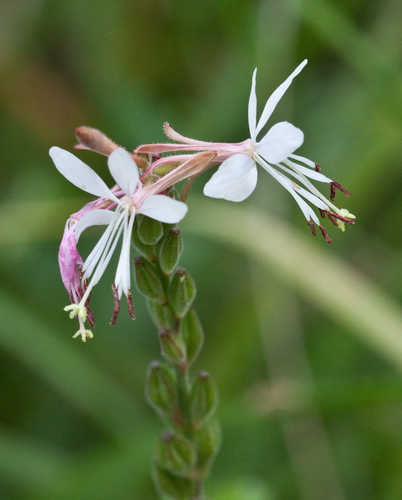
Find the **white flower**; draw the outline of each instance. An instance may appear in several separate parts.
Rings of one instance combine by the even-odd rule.
[[[248,108],[248,122],[250,134],[250,138],[241,144],[244,151],[228,156],[204,187],[204,194],[209,197],[226,199],[230,201],[239,202],[244,200],[254,191],[257,181],[257,163],[284,187],[296,201],[307,221],[315,234],[315,223],[319,226],[326,240],[330,241],[316,214],[306,200],[321,211],[321,215],[326,213],[334,224],[344,228],[344,222],[352,223],[352,215],[345,217],[341,210],[323,196],[308,179],[331,184],[331,199],[336,188],[340,189],[348,194],[346,190],[319,171],[319,166],[309,159],[293,154],[303,144],[304,134],[300,129],[287,122],[281,122],[272,126],[260,141],[258,138],[280,100],[295,78],[308,63],[305,59],[291,74],[269,97],[257,123],[256,68],[253,73]],[[297,179],[301,185],[292,180]]]
[[[187,205],[161,194],[149,194],[149,190],[143,189],[139,176],[137,165],[128,153],[122,148],[115,149],[108,158],[109,171],[122,191],[115,194],[111,191],[100,177],[86,164],[69,152],[57,147],[52,147],[49,153],[56,167],[72,184],[89,193],[106,200],[110,200],[113,211],[104,209],[95,209],[87,212],[76,224],[74,228],[75,241],[78,241],[82,232],[90,226],[106,225],[106,229],[83,264],[83,282],[89,279],[89,283],[85,288],[85,292],[78,302],[69,305],[64,309],[70,312],[70,318],[77,317],[80,323],[80,329],[74,336],[81,336],[83,341],[92,337],[92,333],[84,327],[87,316],[86,304],[94,286],[98,283],[105,271],[120,239],[122,237],[121,249],[114,282],[115,299],[118,303],[123,293],[127,298],[131,312],[131,299],[130,251],[132,231],[136,212],[166,223],[175,223],[180,221],[187,212]]]

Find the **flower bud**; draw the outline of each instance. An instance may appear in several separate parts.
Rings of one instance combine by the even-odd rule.
[[[185,315],[191,306],[196,296],[196,286],[194,281],[190,274],[185,269],[181,268],[176,271],[170,284],[168,293],[170,303],[177,316],[181,318]]]
[[[144,216],[140,216],[142,217],[138,217],[137,226],[137,234],[141,242],[146,245],[156,245],[163,236],[163,227],[162,223],[154,219]]]
[[[157,256],[155,252],[155,247],[153,246],[144,244],[139,238],[138,234],[137,233],[136,226],[135,229],[132,233],[133,237],[133,241],[136,249],[140,252],[140,254],[144,257],[150,262],[156,262],[157,258]],[[136,225],[137,221],[137,219],[135,223]]]
[[[191,408],[193,423],[193,425],[196,430],[200,429],[207,420],[214,412],[217,406],[218,398],[217,389],[213,380],[207,372],[201,371],[194,382],[191,391]]]
[[[196,313],[193,309],[190,309],[184,317],[181,322],[181,333],[184,343],[186,347],[187,363],[190,365],[197,357],[202,347],[204,340],[204,333],[203,328],[199,319]]]
[[[159,277],[155,271],[152,265],[141,257],[137,257],[134,262],[135,264],[135,276],[137,287],[143,295],[151,299],[161,302],[165,302],[165,296],[163,286]]]
[[[180,335],[169,330],[163,330],[159,335],[161,346],[162,353],[166,360],[172,363],[176,363],[177,364],[185,362],[186,358],[186,352],[184,343]]]
[[[178,436],[173,433],[165,433],[158,444],[157,452],[155,458],[155,459],[160,466],[177,474],[185,474],[190,471],[196,460],[196,452],[192,444],[188,440],[183,437]]]
[[[146,397],[153,408],[163,417],[168,417],[173,412],[177,405],[177,400],[176,381],[174,371],[169,368],[166,364],[155,361],[150,364],[148,371],[146,386]]]
[[[177,265],[181,255],[183,248],[183,241],[181,236],[180,231],[177,227],[171,227],[167,232],[161,244],[159,252],[159,260],[160,266],[163,272],[168,275],[172,273]]]
[[[154,323],[159,330],[170,329],[175,329],[177,321],[175,315],[170,306],[166,304],[162,304],[157,301],[149,299],[147,302],[150,315]]]
[[[217,419],[211,419],[204,427],[197,432],[195,436],[198,450],[197,463],[201,471],[206,475],[208,471],[208,468],[218,453],[221,446],[222,440],[221,429]]]
[[[165,497],[165,495],[172,499],[179,500],[194,498],[192,494],[193,492],[193,481],[184,477],[178,476],[167,470],[157,464],[154,464],[153,471],[153,477],[161,496]]]

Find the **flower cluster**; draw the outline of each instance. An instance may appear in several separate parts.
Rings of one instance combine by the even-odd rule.
[[[315,236],[317,226],[327,242],[332,242],[312,207],[317,208],[322,218],[326,217],[343,232],[346,224],[353,224],[355,217],[344,208],[340,209],[333,204],[336,189],[350,195],[341,185],[323,174],[317,163],[294,153],[304,142],[304,132],[287,122],[276,123],[261,137],[262,132],[278,103],[295,78],[308,63],[305,59],[268,98],[257,122],[256,71],[254,69],[248,107],[248,122],[250,137],[239,143],[207,142],[186,137],[175,131],[168,123],[164,124],[165,135],[174,142],[141,145],[131,153],[118,146],[97,130],[86,127],[77,128],[78,149],[87,149],[106,155],[110,172],[117,184],[110,189],[92,169],[71,153],[53,146],[49,153],[56,167],[72,184],[97,197],[67,219],[59,253],[60,272],[71,302],[65,309],[72,318],[78,318],[79,330],[73,335],[85,341],[93,336],[86,324],[94,325],[94,316],[89,306],[89,300],[94,286],[100,281],[120,240],[121,247],[114,281],[112,285],[115,307],[112,323],[116,320],[122,294],[126,297],[130,316],[134,318],[131,287],[130,252],[133,227],[136,214],[141,214],[161,222],[172,224],[179,222],[187,212],[186,198],[193,179],[212,166],[220,165],[206,184],[203,191],[206,196],[237,202],[245,200],[255,189],[258,176],[257,164],[286,189],[297,203]],[[105,226],[105,230],[84,262],[76,247],[81,233],[91,226]],[[182,180],[186,180],[181,192],[181,202],[169,195],[170,189]],[[330,199],[326,198],[311,181],[330,184]]]

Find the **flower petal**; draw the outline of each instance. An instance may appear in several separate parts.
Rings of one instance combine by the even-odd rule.
[[[307,59],[305,59],[291,74],[275,91],[271,94],[266,103],[263,111],[258,123],[256,130],[256,136],[261,131],[267,122],[274,110],[280,100],[284,94],[291,84],[294,78],[300,73],[307,63]]]
[[[83,231],[92,226],[103,225],[108,225],[116,219],[116,213],[108,210],[101,209],[97,209],[86,213],[77,223],[74,229],[76,239],[77,243]]]
[[[138,212],[164,223],[178,223],[186,214],[188,209],[186,204],[164,195],[151,195],[143,202]]]
[[[257,109],[256,84],[256,78],[257,68],[255,68],[253,72],[252,78],[252,82],[249,99],[248,108],[248,122],[249,126],[250,136],[253,141],[256,139],[256,115]]]
[[[120,187],[128,196],[133,194],[138,183],[139,177],[138,168],[135,162],[127,151],[122,148],[117,148],[108,156],[108,165],[112,176]]]
[[[271,127],[267,133],[263,138],[256,146],[256,151],[263,156],[265,160],[271,163],[278,163],[286,159],[286,158],[303,144],[304,136],[303,132],[288,122],[280,122]]]
[[[106,198],[116,202],[119,201],[95,171],[71,153],[58,147],[52,146],[49,151],[49,154],[59,172],[75,186],[93,195]]]
[[[224,161],[206,184],[203,191],[204,195],[214,198],[221,198],[229,201],[240,202],[244,200],[254,191],[257,181],[257,168],[253,159],[245,154],[237,154],[230,157]]]

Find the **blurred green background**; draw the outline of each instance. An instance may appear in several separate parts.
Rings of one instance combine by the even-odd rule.
[[[219,414],[224,430],[224,443],[207,488],[213,500],[397,500],[402,498],[402,334],[400,308],[402,272],[401,233],[401,145],[402,89],[401,41],[402,3],[397,0],[353,0],[181,1],[88,1],[2,0],[0,6],[0,130],[2,185],[0,220],[0,361],[1,365],[0,498],[6,500],[103,500],[156,499],[149,471],[154,443],[162,425],[144,400],[143,388],[147,364],[159,356],[158,340],[138,292],[135,297],[137,320],[133,324],[123,313],[114,329],[107,326],[112,306],[109,288],[111,270],[92,300],[98,317],[94,340],[85,345],[70,339],[75,327],[62,310],[68,299],[58,274],[57,251],[66,216],[90,199],[62,178],[47,157],[50,145],[72,148],[74,127],[84,124],[97,127],[128,148],[162,139],[162,122],[167,119],[177,130],[199,139],[239,141],[247,137],[247,104],[252,68],[259,66],[257,89],[260,104],[305,56],[310,61],[277,108],[271,123],[286,119],[305,130],[305,143],[300,153],[319,161],[324,171],[352,191],[351,199],[337,199],[359,217],[356,226],[342,234],[331,227],[332,246],[313,238],[294,202],[270,177],[261,175],[256,193],[240,205],[200,198],[207,174],[193,187],[190,212],[183,226],[185,241],[184,262],[199,283],[196,306],[206,328],[206,345],[197,366],[215,375],[221,394]],[[80,155],[108,180],[105,159],[84,151]],[[98,235],[95,230],[81,242],[84,256]]]

